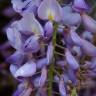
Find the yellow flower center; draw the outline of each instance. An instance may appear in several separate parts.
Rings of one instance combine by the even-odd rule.
[[[54,20],[54,16],[52,12],[49,10],[48,11],[48,19],[52,21]]]

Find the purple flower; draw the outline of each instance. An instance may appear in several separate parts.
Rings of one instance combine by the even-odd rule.
[[[41,72],[41,76],[39,82],[39,86],[42,87],[44,86],[47,79],[47,68],[45,67],[43,67]]]
[[[72,40],[76,45],[80,46],[80,47],[83,51],[83,52],[89,56],[96,56],[96,47],[92,44],[86,40],[81,38],[76,32],[72,31],[70,32]]]
[[[23,18],[21,20],[17,21],[17,25],[16,25],[18,29],[21,33],[26,35],[30,35],[34,34],[40,36],[38,35],[43,36],[44,36],[44,32],[42,27],[40,23],[37,21],[32,13],[25,13],[27,14],[23,14]]]
[[[30,77],[34,75],[36,71],[36,65],[33,61],[29,61],[22,66],[15,72],[15,76],[16,78],[21,77]]]
[[[63,18],[62,17],[63,24],[67,25],[68,26],[73,26],[80,25],[81,21],[81,17],[79,13],[73,12],[72,8],[70,7],[72,6],[66,6],[62,8]]]
[[[41,75],[40,75],[35,78],[33,78],[33,83],[35,88],[38,89],[42,89],[44,86],[47,79],[47,68],[45,67],[44,66],[41,70]]]
[[[20,87],[22,88],[17,88],[17,89],[13,94],[12,96],[19,96],[24,90],[24,88]]]
[[[81,67],[84,67],[85,68],[96,72],[96,58],[92,58],[92,60],[90,61],[85,61],[85,64]]]
[[[59,4],[58,0],[12,0],[11,2],[13,5],[14,10],[20,14],[22,16],[20,20],[18,20],[11,24],[11,25],[7,30],[7,36],[9,41],[11,45],[16,51],[7,59],[8,63],[12,63],[10,65],[10,71],[14,78],[18,80],[21,84],[18,87],[13,96],[28,96],[33,95],[32,91],[34,91],[36,96],[47,96],[47,88],[50,94],[51,92],[50,96],[54,94],[54,96],[56,95],[54,91],[58,91],[53,89],[54,85],[53,83],[57,83],[59,90],[59,94],[62,96],[67,96],[67,86],[73,87],[72,94],[75,88],[74,87],[78,85],[79,78],[77,76],[80,71],[80,76],[87,76],[94,77],[96,74],[96,47],[91,43],[95,43],[93,41],[93,33],[95,33],[96,29],[95,27],[96,23],[91,17],[87,15],[88,14],[83,11],[87,11],[89,8],[85,1],[83,0],[76,0],[72,3],[67,5],[62,6],[64,5]],[[77,33],[76,30],[78,30],[81,23],[82,23],[85,29],[86,30],[80,33]],[[86,60],[85,56],[91,57],[91,60],[89,61]],[[83,74],[82,69],[83,69],[85,73],[86,74]],[[83,83],[81,79],[80,81],[81,85]],[[80,64],[78,63],[83,63],[83,60],[85,64]],[[48,89],[52,87],[52,90]],[[58,28],[55,27],[58,25]],[[86,69],[87,71],[86,73],[85,71]],[[7,49],[6,47],[4,50]],[[3,50],[2,47],[1,50]],[[49,65],[52,64],[52,66]],[[70,81],[70,86],[69,84]],[[68,92],[71,95],[70,93]]]
[[[11,0],[12,5],[13,3],[13,8],[14,10],[22,15],[24,13],[33,13],[31,12],[36,13],[36,11],[39,6],[41,2],[41,0],[24,0],[26,1],[20,0]]]
[[[54,27],[53,29],[53,23],[50,21],[49,21],[45,24],[44,28],[45,34],[43,34],[47,37],[51,37],[53,32]]]
[[[47,57],[48,63],[49,65],[52,61],[53,55],[53,47],[52,43],[50,43],[47,50]]]
[[[22,48],[22,39],[21,35],[16,28],[16,26],[15,28],[13,23],[9,29],[8,27],[6,34],[7,32],[7,37],[9,41],[12,46],[13,47],[18,50],[21,50]]]
[[[42,69],[43,67],[48,65],[48,61],[47,58],[44,58],[37,60],[36,65],[37,65],[37,69]]]
[[[57,1],[58,0],[43,0],[38,9],[38,16],[43,20],[53,20],[58,22],[61,21],[62,17],[62,11],[61,7]]]
[[[39,39],[38,37],[33,35],[34,36],[29,37],[25,42],[23,49],[25,52],[33,52],[31,53],[38,52],[40,50],[40,46],[39,42],[38,38]]]
[[[71,69],[76,70],[79,68],[79,65],[75,58],[72,56],[71,52],[67,49],[66,48],[65,55],[67,62],[71,68]]]
[[[13,77],[16,77],[14,76],[19,67],[17,65],[13,64],[11,64],[10,67],[10,71]]]
[[[72,84],[75,85],[77,84],[76,72],[69,67],[68,71],[67,69],[67,73],[68,75],[70,81],[71,79]]]
[[[80,12],[81,11],[85,11],[89,9],[89,7],[86,3],[85,0],[74,0],[73,5],[74,6],[72,6],[74,10],[78,12],[79,11]]]
[[[71,27],[70,31],[70,35],[71,39],[73,42],[75,44],[79,46],[81,46],[81,40],[80,36],[74,31],[76,30],[75,27]]]
[[[72,51],[73,54],[76,54],[76,57],[82,57],[83,55],[83,53],[80,47],[78,46],[73,46]]]
[[[96,56],[96,47],[94,45],[87,41],[83,39],[81,41],[82,46],[81,44],[81,50],[82,48],[83,52],[89,56],[93,56],[92,57]]]
[[[83,24],[85,29],[90,32],[95,33],[96,31],[96,21],[86,14],[84,13],[81,15]]]
[[[64,84],[63,76],[62,78],[61,76],[59,83],[59,91],[61,96],[67,96],[66,91]]]
[[[82,34],[82,38],[84,38],[84,39],[89,41],[92,42],[93,42],[93,34],[92,33],[88,31],[84,31]]]
[[[22,64],[22,63],[24,59],[24,53],[19,51],[16,51],[16,52],[11,55],[11,56],[7,58],[7,62],[13,64],[18,64],[16,65]]]

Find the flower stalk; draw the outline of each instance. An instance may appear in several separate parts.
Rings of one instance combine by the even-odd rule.
[[[50,81],[48,85],[49,89],[48,92],[48,96],[52,96],[52,84],[54,71],[55,57],[55,52],[56,38],[58,28],[58,24],[56,23],[54,23],[54,30],[53,34],[52,43],[54,48],[53,49],[53,53],[52,64],[50,64],[48,76],[49,76],[49,79]]]

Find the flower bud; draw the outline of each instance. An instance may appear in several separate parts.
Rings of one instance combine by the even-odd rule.
[[[85,31],[82,33],[82,38],[84,38],[84,39],[89,41],[92,42],[93,42],[93,34],[91,32]]]
[[[45,30],[45,34],[43,34],[47,37],[48,37],[52,36],[53,30],[53,23],[50,21],[49,21],[45,24],[44,28]]]
[[[61,76],[59,83],[59,91],[61,96],[67,96],[66,91],[64,84],[63,76],[62,78]]]
[[[36,66],[37,64],[37,69],[42,69],[43,67],[48,65],[48,63],[47,58],[43,58],[38,60],[37,59],[37,63]]]
[[[67,62],[69,65],[73,70],[77,70],[79,67],[79,65],[75,58],[72,56],[71,52],[67,49],[66,48],[65,55]]]
[[[84,13],[81,15],[82,17],[83,24],[86,30],[90,32],[95,33],[96,31],[96,21],[86,14]]]
[[[73,26],[70,31],[70,35],[73,42],[75,44],[79,46],[81,46],[81,39],[77,33],[75,32],[75,28]]]
[[[81,41],[82,46],[81,44],[81,49],[84,51],[82,52],[88,55],[88,56],[92,56],[92,57],[96,56],[96,47],[94,45],[87,41],[83,39]]]
[[[39,86],[42,87],[43,87],[47,79],[47,71],[46,67],[43,67],[41,72],[41,76],[39,82]]]

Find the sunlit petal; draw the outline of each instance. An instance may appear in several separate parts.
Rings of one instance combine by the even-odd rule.
[[[18,22],[18,26],[17,24],[19,31],[20,29],[20,32],[26,35],[34,34],[39,35],[40,35],[44,36],[44,32],[42,27],[40,23],[36,20],[33,14],[29,13],[25,14],[24,14],[22,19],[19,21]]]
[[[49,20],[60,21],[62,18],[62,12],[61,8],[59,4],[56,0],[43,0],[41,4],[38,9],[38,15],[41,19],[45,20]]]
[[[32,61],[30,61],[26,63],[22,66],[16,71],[15,76],[16,78],[21,77],[29,77],[35,74],[36,70],[36,64]]]

